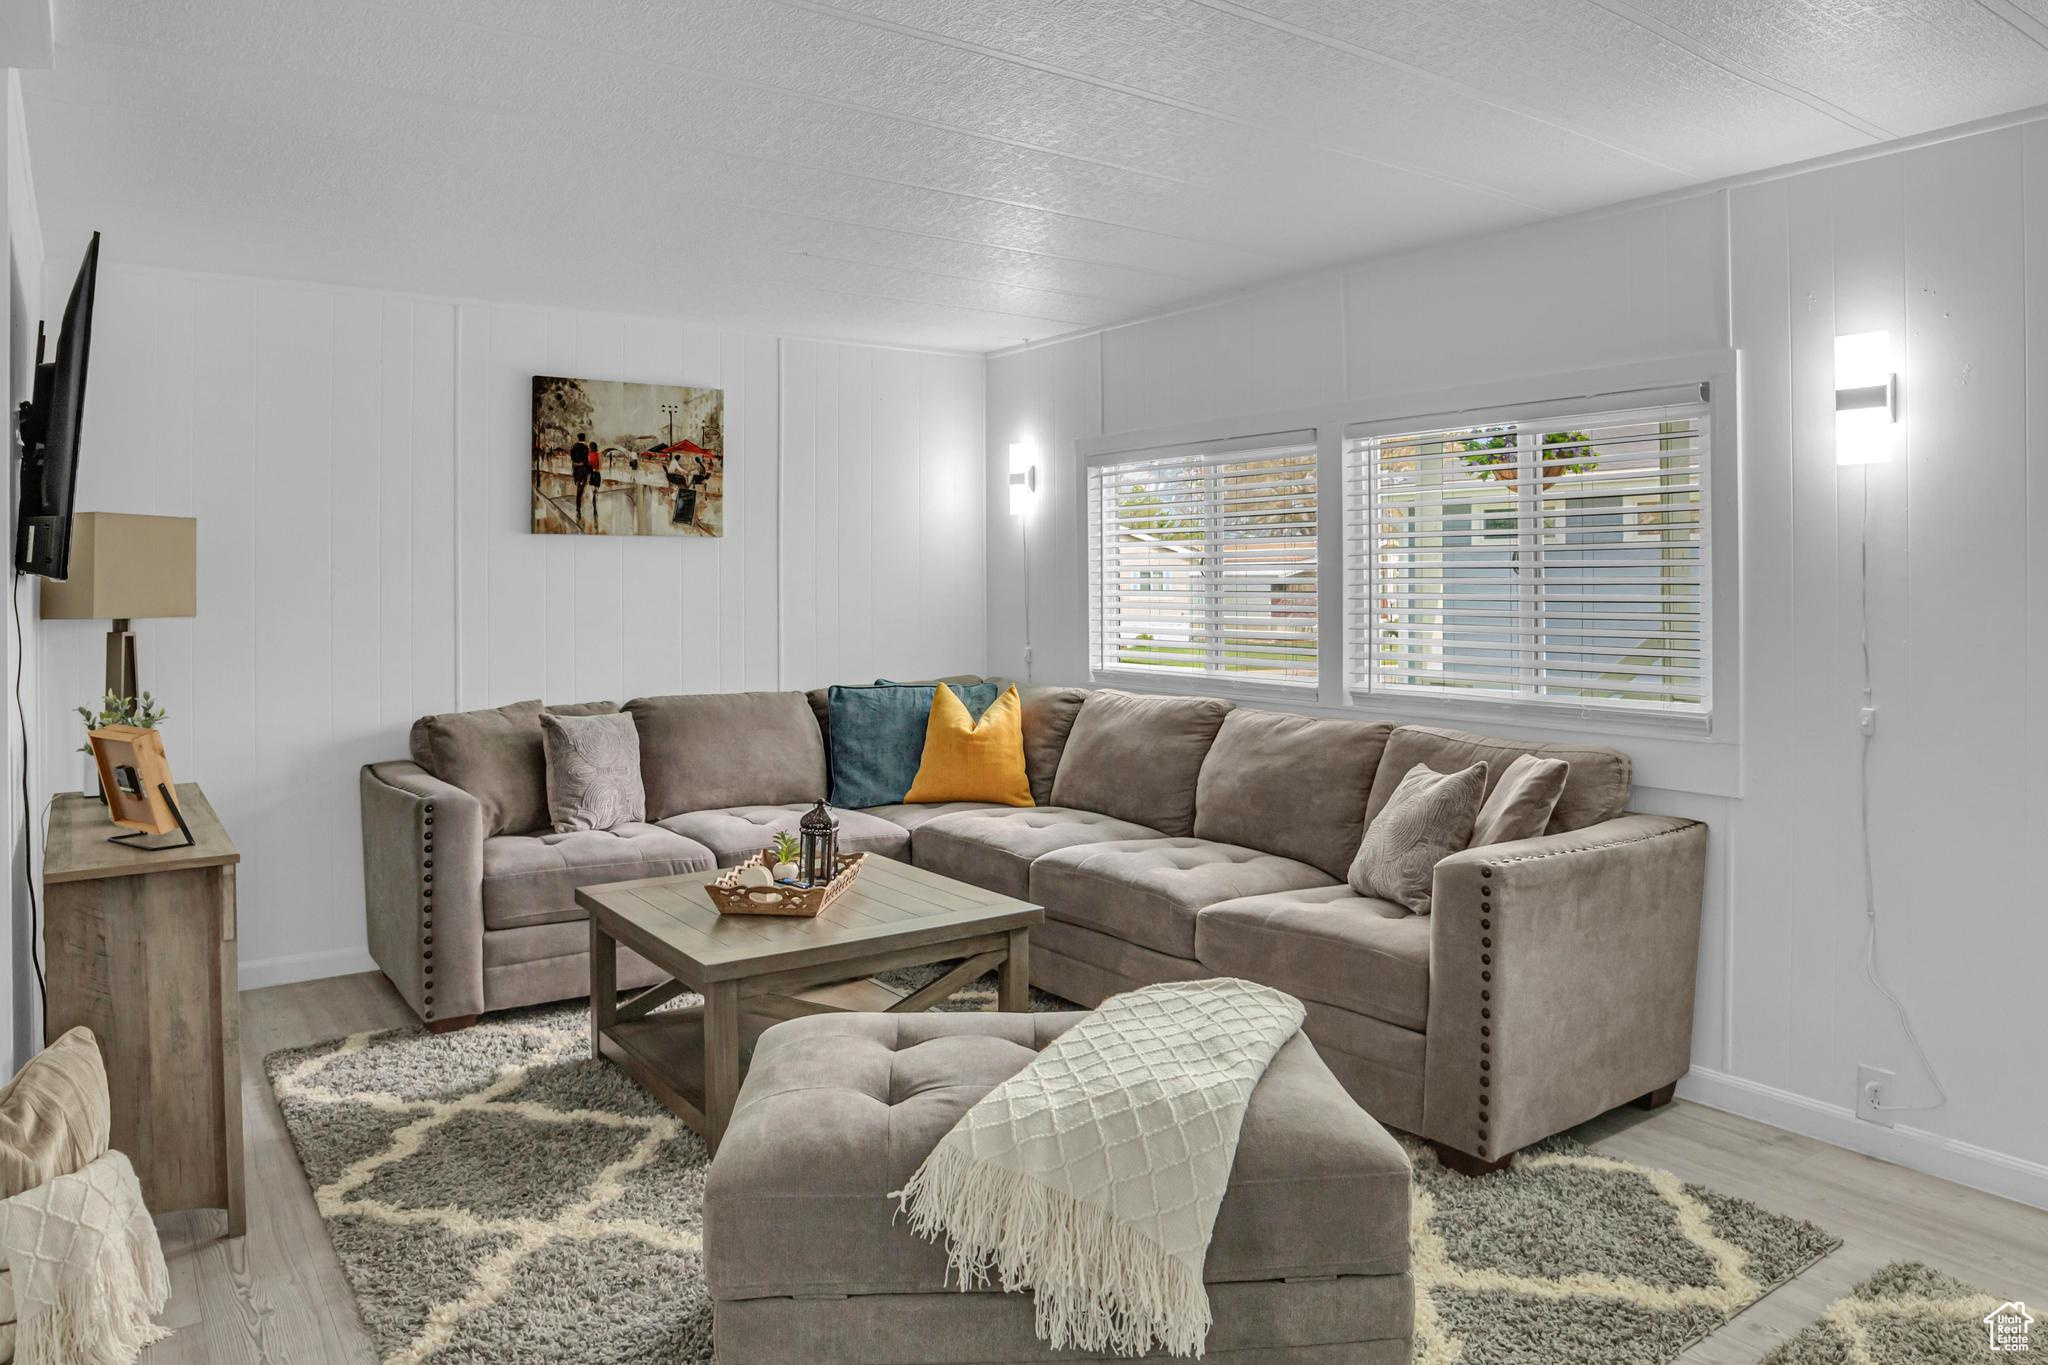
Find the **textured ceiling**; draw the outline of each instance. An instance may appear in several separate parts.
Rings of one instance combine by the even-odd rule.
[[[58,0],[56,68],[23,73],[31,152],[51,256],[67,258],[97,226],[111,259],[453,295],[679,315],[779,332],[985,349],[1121,319],[1324,264],[1557,215],[2048,102],[2048,0],[690,0]]]

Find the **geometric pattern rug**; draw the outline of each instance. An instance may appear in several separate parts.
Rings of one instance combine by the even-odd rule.
[[[655,1365],[711,1359],[711,1317],[701,1258],[701,1203],[708,1156],[700,1139],[614,1066],[588,1058],[588,1010],[575,1005],[509,1012],[448,1036],[409,1026],[278,1052],[265,1059],[272,1086],[379,1359],[387,1365],[489,1365],[527,1361],[564,1365]],[[1412,1251],[1419,1294],[1415,1362],[1435,1365],[1660,1365],[1840,1244],[1818,1228],[1558,1138],[1527,1151],[1508,1170],[1476,1181],[1445,1170],[1421,1144],[1409,1144],[1416,1169]],[[962,989],[945,1009],[993,1009],[993,977]],[[912,988],[942,968],[886,978]],[[1065,1007],[1034,991],[1034,1009]]]
[[[2009,1306],[2003,1300],[1922,1264],[1901,1261],[1888,1265],[1829,1306],[1818,1320],[1764,1358],[1763,1365],[1975,1365],[1994,1359],[1987,1316]],[[2047,1324],[2035,1348],[2048,1344]]]

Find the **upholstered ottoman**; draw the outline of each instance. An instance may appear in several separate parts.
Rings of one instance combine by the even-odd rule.
[[[984,1365],[1113,1357],[1049,1351],[1035,1336],[1029,1296],[948,1285],[943,1249],[913,1235],[890,1199],[964,1110],[1022,1066],[1082,1014],[821,1014],[775,1025],[760,1037],[729,1128],[709,1173],[704,1201],[705,1259],[714,1308],[714,1348],[719,1365],[830,1361],[837,1365]],[[1228,1192],[1219,1212],[1205,1273],[1214,1320],[1205,1359],[1222,1362],[1408,1365],[1414,1302],[1409,1263],[1410,1171],[1403,1150],[1342,1089],[1304,1036],[1296,1036],[1279,1051],[1250,1101]]]

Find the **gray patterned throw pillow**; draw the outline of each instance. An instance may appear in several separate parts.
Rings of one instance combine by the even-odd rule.
[[[1444,857],[1467,848],[1485,790],[1488,766],[1482,761],[1454,774],[1439,774],[1424,764],[1415,764],[1403,778],[1388,803],[1371,821],[1349,870],[1348,883],[1361,895],[1400,903],[1417,914],[1430,914],[1434,868]]]
[[[554,831],[603,830],[644,819],[645,805],[636,722],[630,714],[574,716],[543,712],[540,717],[544,741],[549,816]]]

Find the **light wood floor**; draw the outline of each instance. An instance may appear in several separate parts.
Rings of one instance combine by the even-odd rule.
[[[1924,1261],[2004,1297],[2048,1303],[2048,1214],[1680,1100],[1654,1115],[1622,1110],[1582,1126],[1577,1136],[1620,1158],[1655,1165],[1777,1211],[1811,1219],[1844,1239],[1843,1248],[1686,1353],[1680,1365],[1748,1365],[1876,1268],[1898,1258]],[[144,1355],[145,1365],[318,1365],[375,1360],[260,1065],[267,1052],[360,1030],[409,1023],[411,1015],[380,975],[366,974],[243,993],[242,1024],[250,1231],[243,1242],[223,1241],[221,1214],[173,1214],[160,1219],[175,1295],[164,1320],[177,1334]]]

